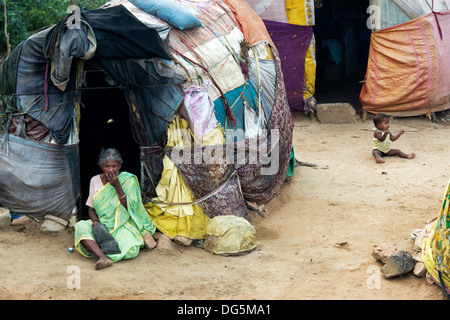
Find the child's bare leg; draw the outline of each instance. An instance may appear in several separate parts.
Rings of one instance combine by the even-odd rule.
[[[379,150],[374,149],[372,153],[375,158],[376,163],[383,163],[386,161],[382,158],[381,153]]]
[[[407,154],[398,149],[392,149],[386,154],[390,156],[394,156],[398,155],[400,157],[404,158],[411,159],[415,157],[415,154],[413,153]]]

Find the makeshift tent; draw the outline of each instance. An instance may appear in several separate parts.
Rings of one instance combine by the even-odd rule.
[[[115,87],[122,89],[129,106],[133,135],[141,149],[141,187],[149,213],[156,222],[161,215],[177,215],[176,234],[189,235],[197,226],[184,218],[197,211],[202,229],[206,219],[219,215],[235,215],[249,219],[245,201],[264,203],[271,200],[279,192],[286,177],[291,153],[293,123],[286,96],[280,58],[262,21],[243,0],[215,1],[134,1],[111,1],[98,10],[82,10],[78,29],[66,24],[71,16],[54,26],[40,31],[15,48],[1,66],[1,101],[0,204],[11,211],[37,217],[49,214],[68,219],[79,198],[79,124],[83,117],[82,103],[86,61],[92,62],[104,71]],[[186,193],[178,194],[170,186],[176,182],[182,183]],[[222,139],[207,140],[211,132],[222,135]],[[166,210],[174,203],[184,210]],[[171,134],[179,137],[170,140]]]
[[[314,24],[314,1],[306,0],[247,0],[247,2],[263,20],[270,35],[280,55],[282,62],[282,68],[289,105],[292,110],[308,111],[315,107],[315,74],[316,70],[315,51],[315,44],[312,27]]]
[[[450,93],[447,71],[450,63],[449,56],[450,50],[448,38],[450,34],[450,13],[447,9],[446,1],[386,1],[372,1],[372,5],[379,9],[373,13],[375,21],[380,21],[373,24],[374,28],[380,28],[371,34],[370,49],[366,75],[360,95],[360,99],[363,109],[371,113],[381,112],[395,116],[416,116],[449,109],[450,105],[449,97]]]

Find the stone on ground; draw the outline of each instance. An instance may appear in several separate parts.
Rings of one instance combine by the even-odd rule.
[[[412,256],[408,251],[401,250],[392,254],[389,258],[384,266],[380,270],[386,278],[391,278],[403,275],[413,270],[414,266],[415,266],[415,262]]]
[[[318,121],[322,123],[337,124],[353,123],[357,121],[356,118],[356,112],[352,105],[348,103],[326,103],[324,104],[318,104],[316,108],[316,113]]]
[[[10,211],[6,208],[0,207],[0,229],[8,228],[11,222],[11,218]]]

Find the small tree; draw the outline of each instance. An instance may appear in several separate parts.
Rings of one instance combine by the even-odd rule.
[[[7,48],[6,55],[8,55],[11,51],[11,47],[9,39],[9,34],[7,30],[7,7],[6,2],[7,1],[3,0],[4,10],[4,31],[6,43],[6,50]]]
[[[4,15],[0,15],[0,24],[4,26],[0,32],[0,54],[9,53],[11,49],[17,46],[18,44],[26,39],[37,30],[55,24],[67,15],[67,10],[68,6],[73,4],[77,5],[82,9],[96,9],[103,5],[107,0],[36,0],[31,1],[23,0],[2,0],[4,7]]]

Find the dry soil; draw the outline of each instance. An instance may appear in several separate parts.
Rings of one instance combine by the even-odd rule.
[[[83,257],[76,252],[69,253],[67,248],[73,246],[73,227],[56,234],[41,233],[37,222],[21,226],[12,226],[0,231],[0,299],[50,300],[71,299],[125,299],[162,300],[195,299],[228,300],[240,299],[297,300],[447,300],[440,287],[410,273],[399,278],[387,279],[377,272],[383,265],[372,257],[373,248],[382,243],[393,242],[412,253],[411,231],[425,226],[427,220],[438,215],[450,171],[450,127],[441,122],[435,123],[425,117],[393,118],[390,129],[410,130],[392,145],[406,152],[416,152],[416,158],[409,160],[396,157],[386,158],[385,164],[376,164],[371,154],[371,132],[363,130],[373,128],[371,121],[358,121],[348,124],[325,124],[299,113],[294,113],[294,145],[296,158],[303,162],[314,163],[316,167],[296,166],[294,176],[284,183],[281,193],[263,208],[265,219],[252,211],[251,218],[257,232],[258,247],[250,253],[242,256],[217,256],[195,246],[185,247],[176,245],[172,253],[142,250],[137,258],[116,263],[110,268],[98,271],[94,270],[94,261]],[[79,289],[73,279],[75,269],[79,275]]]

